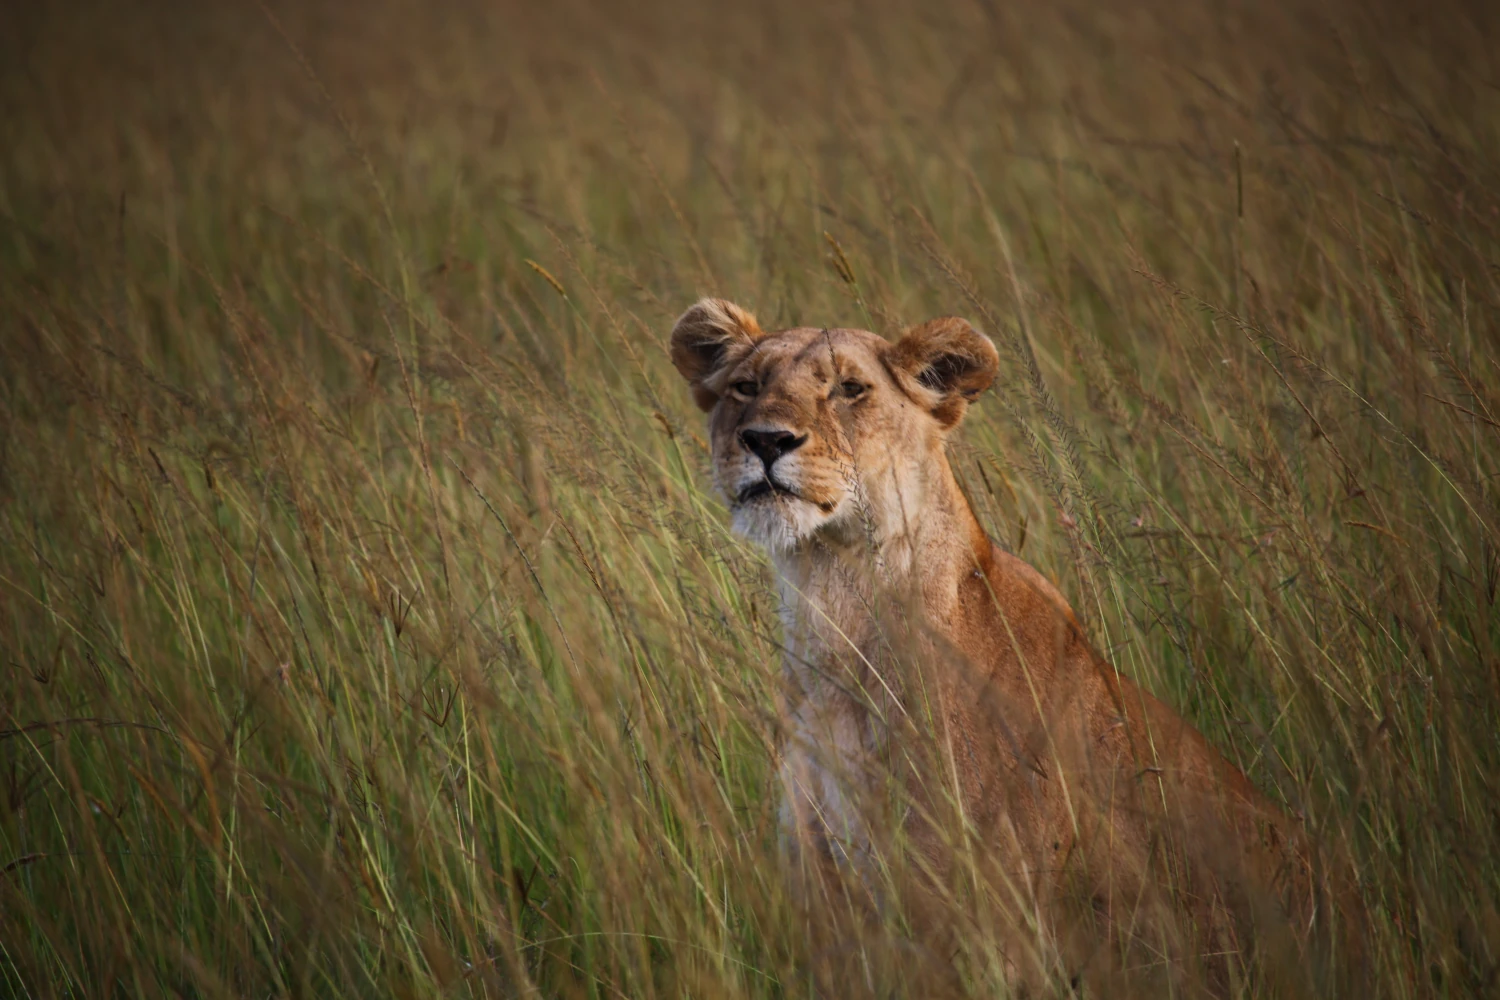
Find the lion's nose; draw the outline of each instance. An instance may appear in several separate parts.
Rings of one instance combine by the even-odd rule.
[[[741,431],[739,436],[742,443],[746,448],[759,457],[768,471],[777,459],[805,443],[807,439],[806,435],[798,436],[785,430],[755,430],[747,429]]]

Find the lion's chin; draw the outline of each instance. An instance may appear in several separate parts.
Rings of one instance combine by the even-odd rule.
[[[738,534],[762,546],[774,555],[788,553],[816,534],[832,520],[833,516],[816,504],[784,494],[763,495],[735,505],[732,511],[732,528]]]

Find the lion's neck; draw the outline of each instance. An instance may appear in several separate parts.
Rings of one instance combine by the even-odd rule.
[[[861,511],[841,531],[825,533],[798,548],[774,556],[782,599],[787,648],[793,662],[815,667],[831,657],[847,653],[867,656],[883,628],[914,611],[936,626],[957,624],[959,582],[988,560],[989,542],[955,479],[945,457],[938,455],[928,465],[885,477],[867,486]]]

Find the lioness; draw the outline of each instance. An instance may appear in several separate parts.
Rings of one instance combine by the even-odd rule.
[[[1183,915],[1192,951],[1234,952],[1267,915],[1304,927],[1316,910],[1306,839],[1296,824],[1169,707],[1121,675],[1093,651],[1063,595],[1030,565],[998,548],[983,531],[949,467],[944,441],[998,371],[994,344],[961,318],[940,318],[908,329],[895,344],[864,330],[799,328],[766,334],[748,311],[722,299],[703,299],[680,316],[671,335],[671,358],[709,418],[714,473],[738,532],[766,547],[777,573],[785,631],[781,823],[785,842],[800,865],[861,872],[882,829],[904,837],[934,886],[941,887],[955,855],[951,816],[979,842],[990,870],[1048,922],[1052,900],[1082,897],[1089,918],[1118,941],[1152,909]],[[900,746],[920,703],[936,748]],[[893,783],[903,792],[899,808],[881,810]]]

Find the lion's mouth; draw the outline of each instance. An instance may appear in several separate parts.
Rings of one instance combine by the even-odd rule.
[[[738,492],[736,499],[737,504],[744,504],[766,497],[786,497],[812,504],[828,514],[836,505],[832,503],[814,501],[791,488],[771,478],[767,477],[747,485]]]
[[[736,498],[739,503],[746,503],[767,496],[785,496],[797,499],[803,499],[796,491],[768,477],[749,484],[741,489]]]

